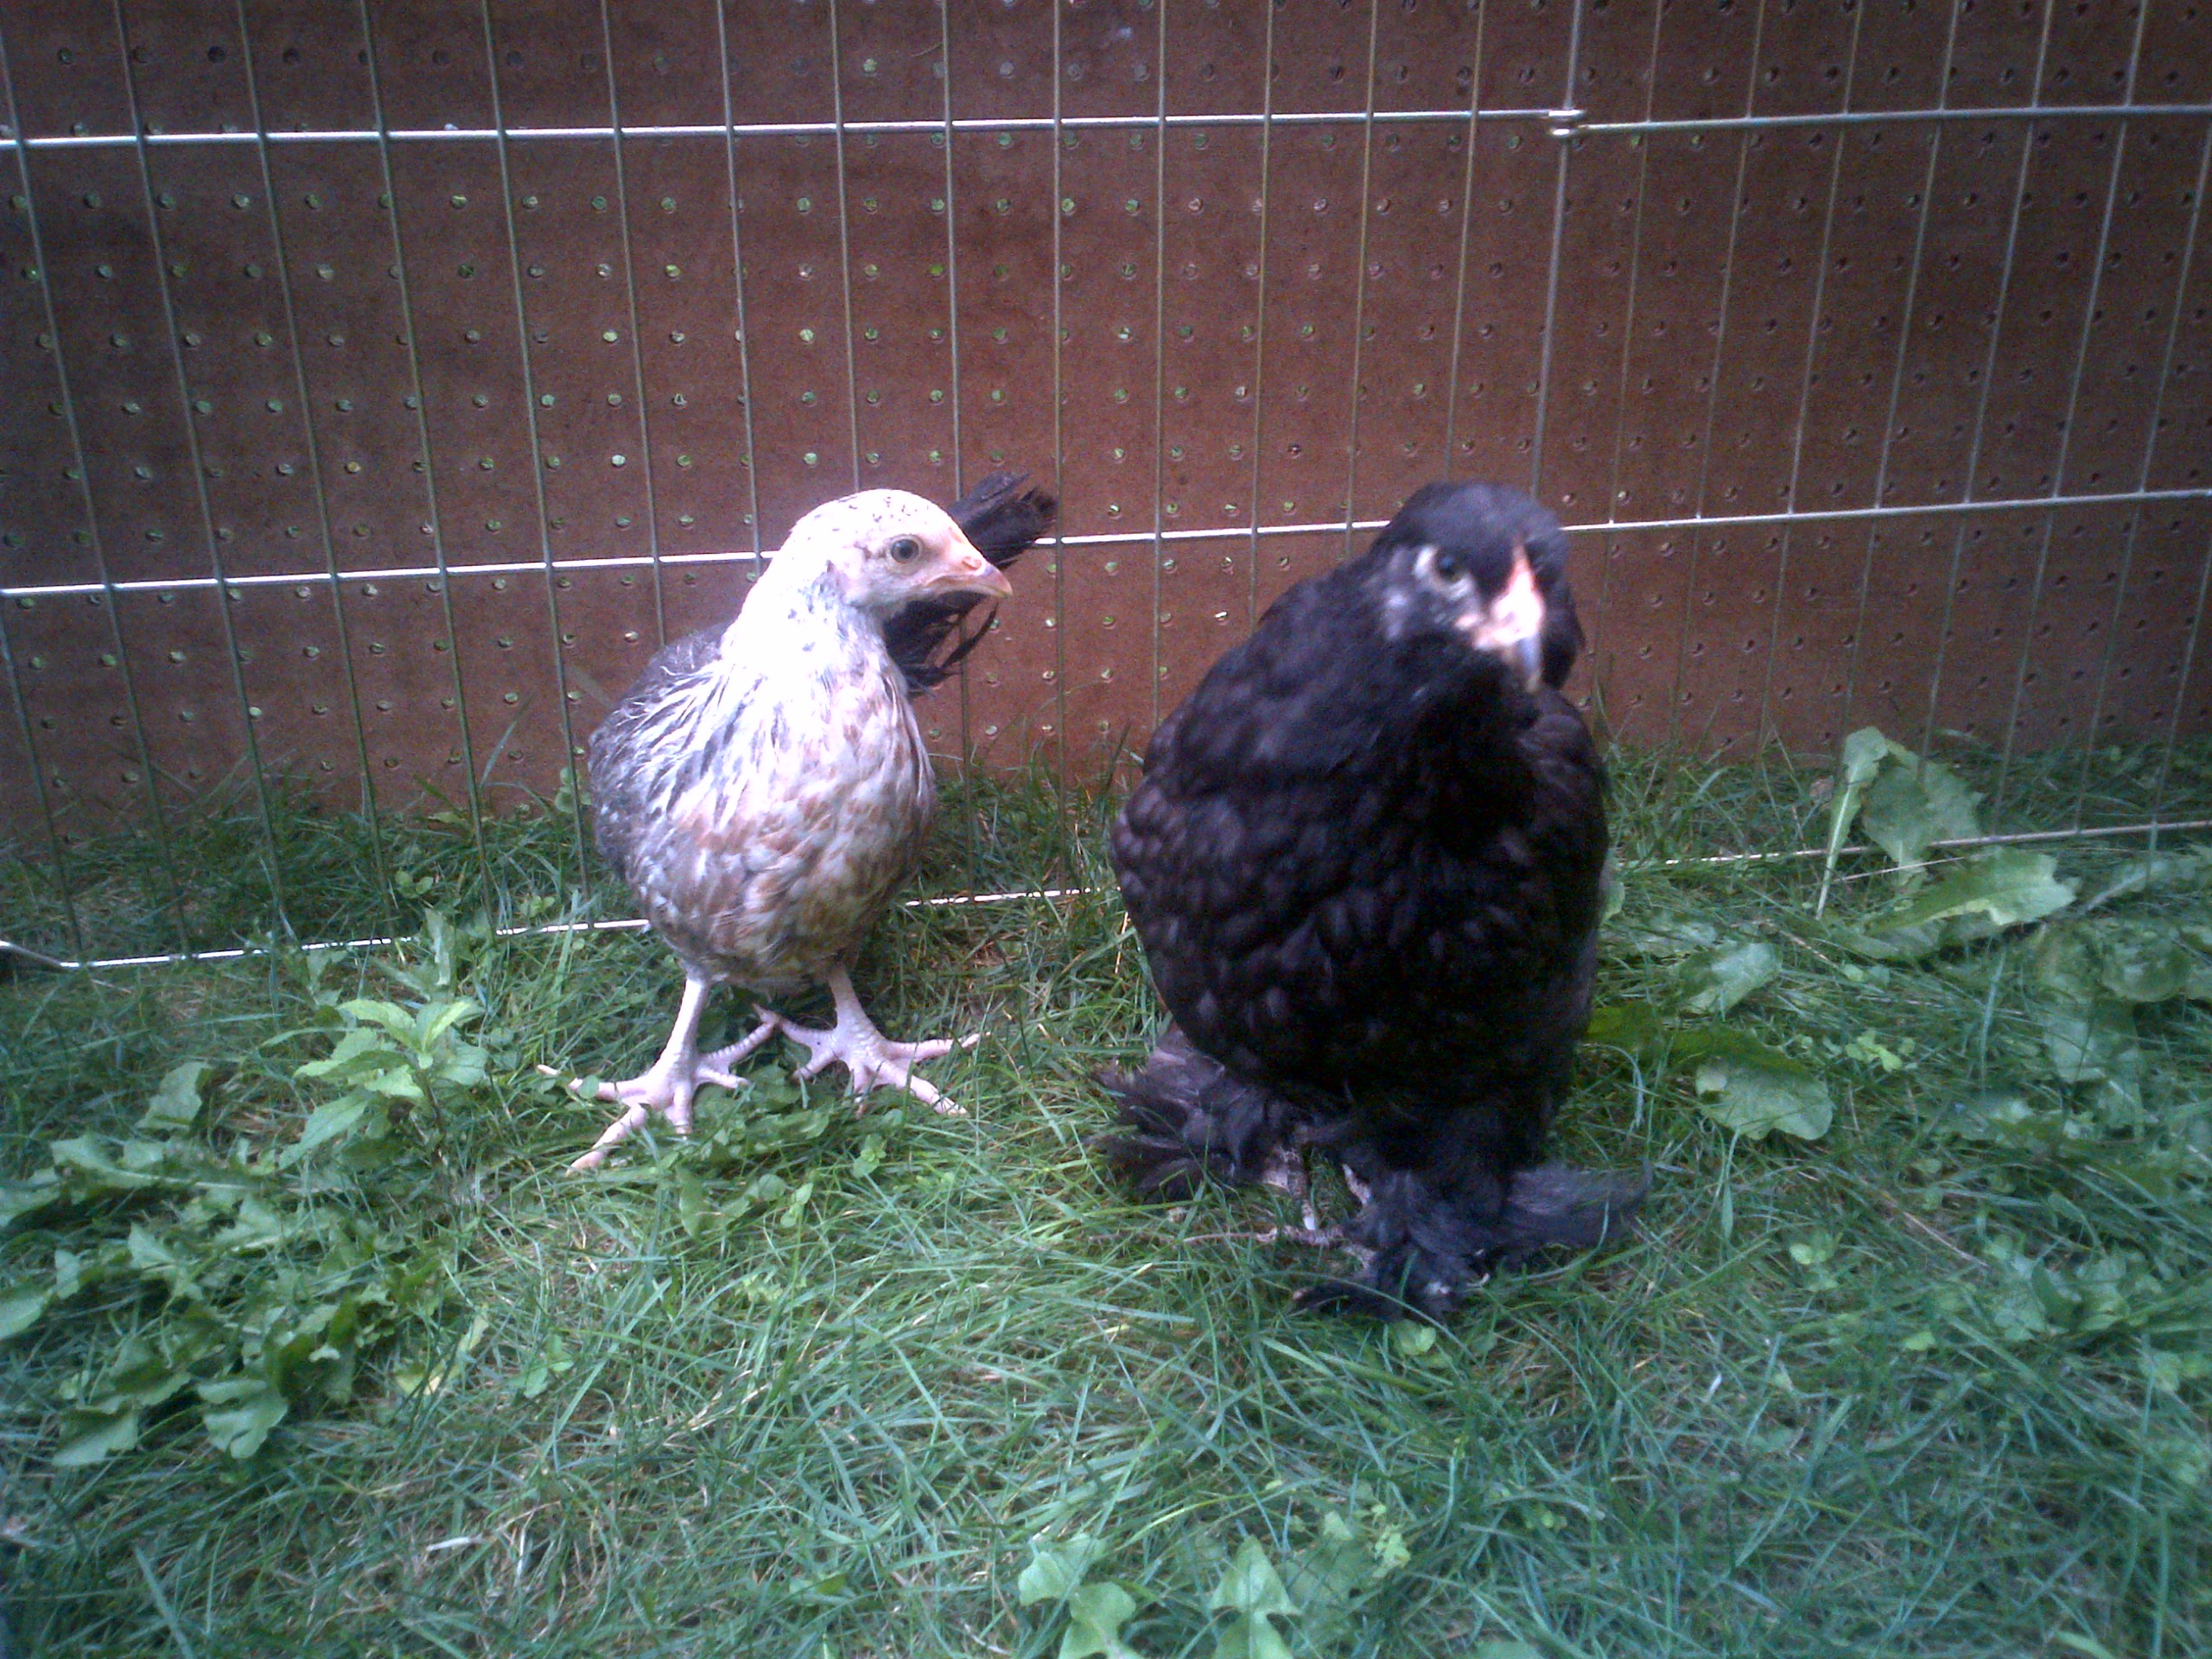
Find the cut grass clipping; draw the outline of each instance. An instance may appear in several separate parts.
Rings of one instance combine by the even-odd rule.
[[[1623,874],[1563,1156],[1656,1171],[1642,1235],[1614,1252],[1491,1283],[1450,1325],[1371,1326],[1294,1315],[1288,1294],[1328,1264],[1255,1238],[1288,1217],[1272,1193],[1212,1193],[1172,1211],[1126,1205],[1082,1150],[1109,1116],[1089,1074],[1137,1053],[1159,1019],[1099,850],[1109,798],[978,781],[950,788],[922,893],[1059,891],[1063,898],[897,911],[860,973],[889,1030],[984,1030],[984,1046],[935,1068],[969,1118],[850,1104],[765,1054],[741,1090],[704,1096],[692,1141],[647,1136],[591,1179],[561,1173],[601,1119],[536,1069],[620,1074],[657,1047],[677,987],[664,950],[637,934],[499,935],[518,920],[619,915],[622,894],[579,884],[562,812],[489,823],[278,820],[291,920],[331,938],[405,913],[412,938],[368,951],[276,950],[235,963],[1,979],[0,1602],[30,1652],[1092,1656],[1962,1654],[2185,1655],[2212,1650],[2207,1499],[2212,1384],[2212,851],[2132,840],[1946,850],[1939,842],[2211,800],[2212,753],[2102,751],[1993,767],[1964,747],[1930,758],[1854,733],[1834,776],[1623,757],[1615,788]],[[233,944],[270,931],[259,827],[218,818],[156,859],[124,837],[75,850],[67,904],[47,863],[19,861],[0,880],[40,947]],[[1824,857],[1700,861],[1811,843]]]

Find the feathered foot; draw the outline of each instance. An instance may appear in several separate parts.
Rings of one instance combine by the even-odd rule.
[[[1625,1236],[1649,1185],[1648,1175],[1623,1177],[1548,1165],[1520,1168],[1511,1175],[1502,1206],[1492,1198],[1488,1214],[1466,1197],[1439,1197],[1418,1176],[1395,1171],[1356,1190],[1364,1201],[1362,1213],[1345,1231],[1345,1244],[1363,1257],[1357,1278],[1310,1286],[1295,1298],[1300,1307],[1390,1318],[1419,1317],[1440,1320],[1452,1312],[1464,1291],[1484,1281],[1493,1270],[1516,1268],[1545,1251],[1592,1249]]]
[[[1134,1073],[1104,1071],[1097,1079],[1120,1104],[1122,1134],[1097,1136],[1090,1144],[1143,1198],[1175,1203],[1190,1198],[1204,1180],[1268,1185],[1303,1199],[1306,1191],[1304,1157],[1294,1107],[1242,1079],[1194,1048],[1178,1027],[1169,1027],[1141,1069]]]
[[[701,1056],[695,1048],[699,1018],[712,986],[687,976],[683,998],[668,1043],[652,1066],[634,1078],[599,1084],[591,1096],[626,1109],[605,1130],[593,1147],[568,1166],[572,1173],[585,1172],[602,1163],[613,1147],[643,1127],[652,1116],[664,1116],[677,1135],[688,1135],[691,1122],[691,1102],[698,1088],[709,1083],[734,1090],[741,1086],[732,1068],[775,1034],[775,1027],[766,1023],[741,1041]],[[540,1067],[544,1075],[558,1076],[550,1067]],[[582,1092],[572,1080],[571,1091]]]
[[[861,1113],[867,1111],[867,1096],[875,1089],[887,1086],[903,1088],[944,1116],[965,1116],[964,1110],[911,1069],[915,1064],[976,1046],[980,1033],[958,1039],[933,1039],[915,1043],[897,1043],[885,1038],[865,1013],[845,968],[834,968],[828,977],[837,1014],[836,1026],[827,1030],[801,1027],[765,1007],[756,1009],[762,1023],[747,1042],[765,1041],[767,1035],[780,1033],[807,1048],[810,1057],[796,1075],[810,1079],[836,1062],[847,1065]]]

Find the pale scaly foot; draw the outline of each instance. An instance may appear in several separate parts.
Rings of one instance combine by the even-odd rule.
[[[766,1043],[781,1027],[766,1020],[741,1041],[701,1056],[695,1043],[700,1014],[712,988],[705,982],[687,977],[683,1001],[668,1043],[653,1065],[635,1078],[599,1084],[592,1096],[625,1108],[592,1147],[568,1166],[572,1173],[588,1171],[604,1161],[613,1147],[645,1125],[655,1114],[664,1118],[677,1135],[689,1135],[693,1097],[699,1087],[711,1084],[734,1090],[741,1085],[731,1068]],[[539,1068],[548,1076],[558,1076],[550,1067]],[[583,1092],[573,1080],[569,1085],[573,1091]]]
[[[847,1065],[861,1113],[867,1111],[867,1096],[878,1087],[901,1087],[942,1115],[965,1116],[964,1110],[911,1068],[918,1063],[976,1045],[980,1033],[959,1040],[935,1039],[916,1043],[896,1043],[884,1037],[869,1019],[855,992],[848,971],[839,965],[827,976],[836,1009],[836,1024],[828,1031],[801,1027],[766,1007],[755,1009],[763,1023],[753,1036],[777,1030],[808,1049],[810,1058],[796,1075],[810,1079],[836,1062]]]

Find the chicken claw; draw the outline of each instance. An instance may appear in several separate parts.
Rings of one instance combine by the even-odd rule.
[[[835,1026],[826,1030],[799,1026],[766,1007],[755,1008],[761,1023],[748,1043],[777,1031],[808,1049],[810,1058],[796,1073],[802,1079],[814,1077],[835,1062],[847,1065],[861,1114],[867,1112],[867,1096],[878,1087],[902,1087],[943,1116],[964,1116],[966,1111],[911,1069],[914,1065],[962,1049],[972,1049],[981,1039],[978,1033],[960,1039],[932,1039],[914,1043],[898,1043],[885,1038],[868,1016],[842,966],[827,976],[838,1014]]]

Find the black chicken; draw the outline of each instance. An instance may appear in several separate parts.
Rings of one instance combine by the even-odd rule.
[[[1122,1103],[1124,1133],[1099,1144],[1141,1194],[1179,1198],[1202,1177],[1275,1185],[1302,1195],[1309,1147],[1336,1160],[1362,1208],[1343,1230],[1308,1236],[1344,1245],[1363,1260],[1357,1279],[1313,1287],[1301,1303],[1440,1316],[1473,1278],[1549,1246],[1588,1247],[1623,1230],[1645,1185],[1538,1162],[1589,1011],[1608,843],[1601,762],[1580,715],[1559,692],[1580,646],[1558,521],[1518,491],[1471,482],[1420,489],[1359,559],[1290,589],[1154,734],[1141,781],[1114,826],[1110,848],[1124,899],[1174,1023],[1142,1071],[1102,1079]]]
[[[1014,474],[990,475],[948,511],[903,491],[869,491],[826,504],[801,518],[729,626],[699,632],[664,648],[594,734],[588,758],[599,846],[684,967],[686,987],[675,1027],[658,1060],[637,1078],[600,1085],[598,1096],[626,1109],[572,1167],[590,1168],[657,1112],[686,1133],[693,1094],[702,1082],[735,1086],[731,1067],[780,1032],[810,1050],[803,1077],[844,1062],[857,1096],[888,1084],[943,1109],[955,1109],[911,1066],[950,1050],[950,1039],[903,1045],[885,1039],[861,1007],[848,970],[864,936],[916,859],[934,806],[934,777],[909,697],[938,683],[982,637],[959,626],[982,598],[1011,591],[1002,570],[1051,527],[1055,503]],[[826,983],[837,1014],[831,1030],[807,1030],[763,1007],[757,1028],[741,1042],[702,1056],[696,1038],[706,998],[722,982],[769,995]]]

